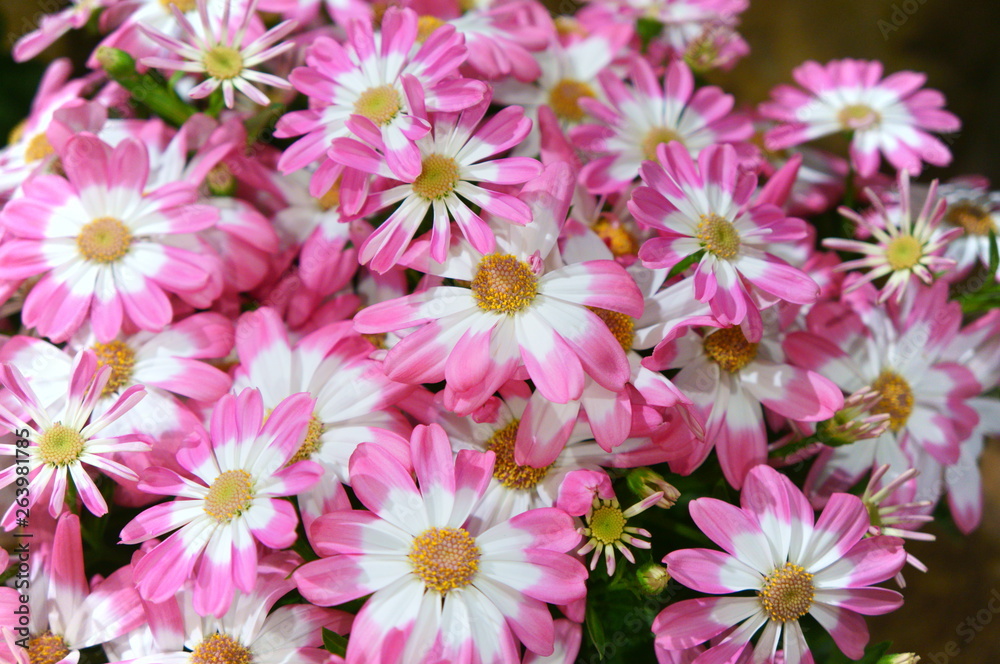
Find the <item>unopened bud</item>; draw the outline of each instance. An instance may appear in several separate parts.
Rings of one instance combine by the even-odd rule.
[[[660,474],[647,467],[641,467],[631,470],[627,477],[627,482],[630,489],[641,498],[646,498],[656,493],[662,492],[662,496],[655,506],[666,509],[672,507],[681,495],[678,489],[664,480]]]
[[[922,659],[914,653],[904,653],[902,654],[897,654],[885,655],[878,660],[877,664],[916,664]]]
[[[654,562],[650,562],[641,566],[636,573],[636,577],[641,588],[645,592],[651,595],[657,595],[665,589],[670,579],[670,576],[665,566]]]
[[[223,196],[227,197],[235,194],[237,187],[237,182],[235,176],[227,165],[220,163],[211,169],[206,176],[205,181],[209,192],[214,196]]]
[[[822,422],[817,425],[817,436],[824,444],[835,447],[847,445],[863,440],[878,438],[890,425],[890,415],[885,413],[871,414],[871,409],[881,400],[881,393],[866,387],[846,397],[844,407],[835,413],[831,419]]]

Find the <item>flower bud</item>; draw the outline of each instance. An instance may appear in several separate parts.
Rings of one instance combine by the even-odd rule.
[[[670,576],[665,566],[654,562],[650,562],[643,565],[637,570],[636,575],[637,580],[642,591],[651,595],[657,595],[665,589],[670,579]]]
[[[674,486],[665,481],[663,477],[648,467],[642,467],[631,470],[627,476],[628,486],[635,494],[644,499],[656,493],[662,492],[662,497],[655,505],[661,508],[667,509],[673,506],[679,498],[681,494]]]

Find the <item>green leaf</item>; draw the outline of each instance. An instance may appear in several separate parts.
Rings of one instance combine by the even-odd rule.
[[[706,251],[702,249],[686,257],[677,263],[670,271],[667,277],[667,280],[671,279],[676,276],[695,263],[699,261]]]
[[[853,660],[839,652],[830,658],[827,664],[878,664],[881,659],[885,656],[892,644],[891,641],[885,641],[867,647],[863,656],[860,660]]]
[[[595,648],[602,658],[607,646],[608,640],[602,624],[599,617],[599,613],[595,607],[593,602],[587,602],[585,621],[588,634]]]
[[[324,648],[331,653],[342,657],[346,656],[347,638],[336,633],[324,627],[322,630]]]
[[[991,229],[989,233],[989,273],[992,275],[996,274],[998,267],[1000,267],[1000,246],[998,248],[996,230]]]

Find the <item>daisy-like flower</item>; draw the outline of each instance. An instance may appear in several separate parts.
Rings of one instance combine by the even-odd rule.
[[[833,60],[825,65],[810,60],[793,70],[792,76],[805,91],[783,84],[772,90],[773,101],[760,104],[761,115],[783,123],[766,134],[765,144],[769,150],[779,150],[837,132],[851,132],[850,162],[861,177],[870,177],[877,172],[880,162],[880,151],[896,169],[918,175],[924,162],[940,167],[951,162],[950,149],[928,132],[955,132],[961,127],[958,118],[943,109],[944,97],[936,90],[922,89],[926,75],[908,71],[898,72],[882,79],[883,68],[879,61]]]
[[[148,601],[161,602],[175,594],[188,578],[194,578],[193,605],[198,614],[221,616],[230,608],[235,588],[247,593],[253,592],[258,563],[257,542],[278,550],[291,546],[296,538],[297,516],[293,505],[279,497],[294,495],[316,484],[322,473],[321,466],[309,460],[293,461],[308,424],[314,401],[306,394],[296,394],[279,403],[266,419],[260,392],[247,388],[237,396],[223,395],[212,412],[211,441],[201,440],[177,453],[179,464],[199,481],[189,480],[166,468],[147,468],[139,488],[151,493],[178,496],[174,501],[162,503],[143,512],[121,530],[122,543],[138,543],[181,528],[152,549],[134,568],[137,589]]]
[[[644,58],[634,57],[630,71],[632,86],[627,85],[611,71],[605,69],[597,76],[609,105],[592,98],[580,98],[580,106],[597,119],[599,123],[585,123],[570,130],[570,138],[586,151],[605,155],[587,162],[580,173],[581,183],[594,193],[609,193],[621,191],[636,177],[643,161],[656,159],[656,149],[659,144],[678,140],[694,156],[710,144],[746,140],[753,134],[753,128],[748,118],[730,114],[734,98],[713,85],[694,90],[694,78],[688,66],[678,59],[668,65],[664,84],[660,84],[649,63]]]
[[[1000,192],[990,191],[987,182],[970,178],[962,180],[954,180],[941,185],[938,192],[947,204],[941,228],[946,229],[953,227],[960,228],[963,232],[949,241],[944,256],[956,261],[954,277],[967,275],[976,265],[990,266],[991,249],[998,246],[996,235],[1000,229]],[[1000,282],[1000,266],[994,277]]]
[[[293,575],[303,596],[315,604],[329,607],[372,593],[356,617],[347,649],[346,664],[427,664],[444,661],[476,661],[484,664],[519,663],[518,641],[540,656],[553,654],[554,624],[546,603],[563,605],[584,597],[586,569],[566,552],[580,540],[569,515],[555,508],[533,510],[497,524],[471,524],[468,517],[482,495],[492,471],[494,454],[462,450],[455,460],[446,433],[437,424],[414,429],[411,452],[419,488],[403,465],[375,444],[361,444],[349,463],[352,487],[366,510],[335,511],[319,518],[312,527],[316,551],[325,558],[301,566]]]
[[[86,351],[75,358],[69,382],[67,398],[54,409],[44,405],[17,368],[7,363],[0,366],[0,381],[23,412],[14,412],[0,404],[0,424],[19,435],[18,440],[28,440],[27,447],[13,440],[0,446],[0,455],[17,457],[16,463],[0,471],[0,488],[13,483],[23,462],[27,464],[30,491],[28,497],[29,508],[47,495],[49,513],[55,518],[65,509],[65,497],[70,479],[84,505],[96,516],[108,513],[108,506],[97,486],[84,467],[90,466],[120,480],[133,482],[138,479],[134,471],[106,456],[117,452],[148,451],[151,447],[136,434],[107,437],[97,436],[100,432],[134,406],[146,394],[142,386],[130,386],[101,417],[92,417],[92,412],[112,374],[111,367],[99,367],[94,352]],[[3,518],[2,527],[11,529],[16,504],[12,503]]]
[[[417,49],[418,17],[412,10],[390,7],[383,16],[377,42],[370,17],[348,22],[348,43],[345,47],[331,39],[320,37],[310,47],[306,60],[308,66],[295,69],[289,77],[295,88],[310,99],[311,109],[287,113],[279,121],[275,135],[282,138],[307,134],[282,154],[279,167],[285,173],[302,168],[326,155],[334,138],[347,136],[355,131],[347,122],[352,117],[365,118],[378,128],[389,168],[397,177],[416,178],[421,172],[421,156],[413,142],[429,131],[428,123],[414,115],[414,110],[424,107],[430,112],[457,112],[480,102],[488,90],[484,83],[454,75],[467,55],[463,40],[451,25],[438,27]],[[334,162],[327,162],[318,169],[312,181],[312,194],[318,197],[324,194],[334,182],[340,169],[331,168]]]
[[[220,22],[210,18],[207,4],[209,0],[198,0],[197,7],[202,29],[197,31],[177,5],[171,2],[174,15],[187,41],[182,41],[139,23],[140,29],[152,40],[184,59],[180,61],[174,59],[158,57],[147,57],[142,59],[143,64],[150,67],[205,75],[207,79],[187,93],[194,99],[206,97],[221,87],[226,106],[233,109],[237,90],[257,104],[266,105],[271,101],[253,83],[288,89],[292,86],[280,77],[253,68],[293,48],[295,42],[281,41],[297,27],[296,21],[284,21],[257,38],[245,43],[248,29],[256,11],[257,0],[253,0],[242,11],[242,18],[235,26],[230,16],[232,0],[225,0],[225,8]]]
[[[83,28],[89,21],[93,12],[109,4],[109,0],[73,0],[69,6],[56,13],[43,15],[35,19],[38,23],[38,28],[20,37],[14,46],[13,57],[16,62],[23,62],[33,58],[51,45],[70,30]]]
[[[899,608],[903,600],[898,592],[870,586],[894,576],[906,561],[901,539],[885,536],[865,537],[869,524],[867,512],[859,497],[836,493],[817,521],[803,493],[787,478],[765,464],[751,470],[741,494],[741,508],[713,498],[700,498],[690,502],[690,513],[697,526],[725,551],[690,549],[675,551],[663,558],[673,579],[697,591],[714,595],[753,591],[753,596],[699,598],[671,604],[654,619],[653,629],[660,647],[672,650],[687,649],[711,640],[710,646],[697,660],[706,664],[748,660],[763,661],[774,656],[780,642],[786,664],[813,662],[799,620],[808,614],[830,633],[840,650],[853,660],[862,658],[869,636],[862,615],[880,615]],[[757,631],[762,631],[755,645],[748,642]]]
[[[946,202],[937,196],[938,181],[932,182],[923,205],[915,220],[913,215],[909,176],[908,172],[902,170],[899,175],[899,203],[888,208],[869,187],[865,191],[874,208],[875,216],[870,218],[845,207],[838,208],[840,213],[871,234],[876,243],[839,238],[825,238],[822,245],[833,249],[864,254],[864,258],[841,263],[835,270],[845,271],[857,268],[870,268],[866,276],[848,285],[844,292],[850,292],[871,281],[889,275],[880,291],[879,304],[893,297],[898,301],[914,278],[930,285],[934,278],[932,273],[954,267],[955,261],[942,255],[949,241],[962,233],[960,228],[952,228],[943,232],[938,229],[946,210]]]
[[[495,248],[495,238],[489,226],[463,199],[470,201],[487,212],[518,225],[528,224],[532,217],[529,207],[514,196],[478,186],[472,182],[484,182],[496,185],[522,184],[538,176],[542,170],[542,164],[533,158],[515,157],[485,160],[518,144],[530,131],[531,121],[524,117],[523,110],[515,106],[506,107],[480,126],[491,100],[489,94],[480,103],[458,114],[437,114],[432,119],[432,131],[415,142],[420,156],[420,172],[414,177],[405,179],[404,183],[370,195],[363,212],[373,212],[399,202],[399,206],[367,239],[360,248],[360,261],[378,272],[385,272],[399,261],[429,210],[434,217],[430,238],[430,255],[436,262],[444,262],[449,245],[452,219],[475,250],[487,255]],[[340,138],[333,141],[329,156],[344,165],[391,179],[395,177],[387,162],[388,149],[375,125],[362,118],[353,122],[354,131],[380,152],[354,139]]]
[[[933,507],[933,502],[928,500],[913,501],[907,502],[906,496],[913,494],[915,486],[912,481],[920,472],[916,469],[911,468],[883,486],[880,482],[890,468],[887,464],[879,467],[872,474],[861,498],[868,512],[871,522],[868,532],[869,536],[887,535],[907,539],[925,541],[936,541],[934,534],[920,532],[916,530],[920,525],[932,522],[935,518],[928,513]],[[907,553],[906,562],[924,573],[928,568],[912,554]],[[901,572],[896,575],[896,582],[902,588],[906,586]]]
[[[814,302],[819,292],[817,284],[804,273],[768,252],[771,244],[801,239],[806,232],[801,222],[787,218],[777,206],[767,202],[754,204],[750,200],[756,184],[755,176],[739,171],[736,150],[730,145],[711,145],[700,152],[696,165],[685,146],[678,142],[657,145],[657,162],[645,162],[639,171],[646,186],[635,189],[628,207],[638,222],[660,230],[660,236],[647,240],[640,249],[639,257],[647,267],[669,269],[688,256],[703,251],[693,274],[695,299],[709,303],[713,316],[727,324],[745,326],[750,341],[759,342],[763,327],[760,310],[780,300],[804,305]]]
[[[195,185],[179,181],[148,190],[149,158],[145,144],[133,138],[123,139],[114,149],[90,133],[71,137],[59,155],[67,179],[54,175],[39,175],[25,183],[22,196],[10,201],[0,214],[0,221],[10,235],[0,247],[0,278],[20,279],[43,275],[24,300],[23,323],[56,342],[66,340],[89,316],[98,341],[109,342],[119,333],[126,317],[141,329],[157,331],[169,324],[174,313],[166,292],[191,292],[206,286],[214,276],[215,263],[196,252],[159,241],[163,235],[193,233],[214,225],[219,213],[211,206],[195,205],[198,195]]]
[[[641,296],[633,280],[618,263],[608,260],[589,261],[563,266],[555,245],[574,183],[568,165],[555,162],[540,177],[526,185],[520,197],[532,206],[534,222],[522,227],[502,221],[491,225],[497,236],[497,250],[484,256],[464,240],[455,239],[444,263],[436,263],[427,256],[426,245],[417,247],[421,271],[466,282],[469,286],[439,286],[365,308],[354,317],[355,328],[362,333],[379,333],[421,326],[390,349],[385,358],[385,370],[392,379],[413,383],[431,383],[446,379],[445,405],[463,416],[479,407],[522,366],[545,397],[561,404],[580,397],[586,374],[608,389],[620,392],[631,372],[624,352],[604,322],[586,307],[597,307],[635,316],[641,314]]]

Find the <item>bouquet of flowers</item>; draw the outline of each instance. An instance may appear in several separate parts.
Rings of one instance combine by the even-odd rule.
[[[78,78],[65,58],[50,63],[28,115],[0,153],[0,426],[0,528],[0,662],[25,664],[364,664],[644,662],[675,664],[915,662],[886,643],[871,646],[865,618],[901,607],[904,568],[927,569],[905,549],[934,518],[950,519],[966,534],[981,520],[980,456],[986,438],[1000,432],[1000,278],[997,237],[1000,199],[980,177],[918,184],[923,165],[945,166],[958,121],[923,75],[866,61],[803,62],[764,104],[746,105],[705,79],[750,53],[737,27],[748,0],[593,0],[571,15],[554,16],[535,0],[76,0],[46,15],[13,46],[17,61],[31,59],[70,30],[88,29],[101,39]]]

